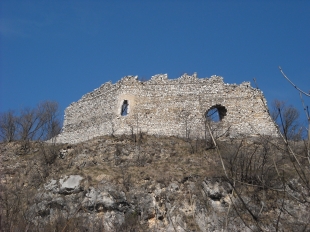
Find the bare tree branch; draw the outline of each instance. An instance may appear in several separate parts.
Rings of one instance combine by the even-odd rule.
[[[309,97],[310,97],[310,94],[307,93],[303,91],[294,84],[285,74],[280,66],[279,65],[279,69],[282,74],[285,78],[286,79],[288,80],[291,85],[293,85],[293,87],[303,94]]]

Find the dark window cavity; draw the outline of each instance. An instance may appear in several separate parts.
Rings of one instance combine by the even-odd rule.
[[[219,122],[220,121],[226,116],[227,110],[224,106],[220,105],[214,105],[206,112],[206,116],[205,114],[207,120],[215,122]]]
[[[129,108],[128,100],[124,100],[121,108],[121,114],[122,116],[126,116],[128,113],[128,106]]]

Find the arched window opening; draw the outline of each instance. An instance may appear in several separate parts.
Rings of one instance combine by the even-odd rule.
[[[124,100],[121,108],[121,116],[124,116],[128,115],[128,109],[129,105],[128,100]]]
[[[227,110],[224,106],[220,105],[216,105],[214,106],[213,106],[207,111],[205,115],[206,119],[210,121],[217,122],[222,121],[222,119],[226,116]]]

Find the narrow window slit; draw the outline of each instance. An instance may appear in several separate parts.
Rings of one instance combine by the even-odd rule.
[[[121,108],[121,116],[124,116],[128,115],[128,106],[129,108],[128,100],[124,100]]]

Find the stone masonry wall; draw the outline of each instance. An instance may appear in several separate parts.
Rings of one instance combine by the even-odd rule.
[[[135,76],[127,76],[114,84],[107,82],[92,92],[85,95],[78,101],[71,104],[65,111],[65,119],[62,133],[57,136],[57,142],[68,143],[75,143],[87,140],[98,136],[116,134],[114,135],[137,133],[142,132],[157,135],[189,137],[205,137],[206,112],[212,107],[222,106],[226,108],[226,114],[220,122],[211,122],[211,126],[218,135],[224,134],[231,137],[243,135],[266,135],[277,136],[277,130],[267,111],[265,98],[260,90],[251,87],[249,82],[245,82],[239,85],[233,84],[225,84],[222,77],[214,76],[210,78],[197,78],[196,74],[190,75],[185,74],[177,79],[169,79],[165,73],[153,76],[149,81],[142,82]],[[120,114],[125,99],[129,105],[126,117]]]

